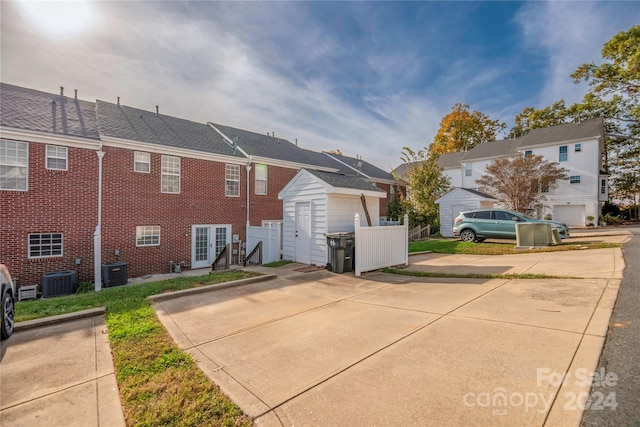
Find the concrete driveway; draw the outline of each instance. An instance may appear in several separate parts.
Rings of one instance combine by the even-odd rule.
[[[178,344],[195,356],[203,370],[259,425],[289,426],[378,425],[578,425],[590,387],[589,375],[596,366],[619,285],[617,267],[606,277],[601,273],[581,279],[520,280],[432,279],[374,273],[358,278],[321,271],[307,273],[295,272],[296,264],[273,270],[280,277],[271,281],[155,303],[158,315]],[[497,260],[494,256],[486,268],[507,267],[517,269],[518,258]],[[621,259],[619,249],[605,255]],[[438,256],[438,269],[446,263]],[[560,252],[551,260],[557,264]],[[478,260],[467,263],[479,267]]]

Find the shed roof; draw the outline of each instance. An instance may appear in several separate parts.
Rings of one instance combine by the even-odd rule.
[[[355,158],[334,153],[322,152],[327,156],[338,161],[341,167],[339,168],[341,172],[347,175],[354,175],[358,176],[358,172],[374,180],[379,180],[396,181],[390,172],[387,172],[368,162],[363,159]]]
[[[442,200],[447,198],[456,192],[465,192],[477,198],[488,200],[498,200],[492,196],[477,190],[467,188],[459,187],[455,187],[439,198],[434,201],[439,204],[440,204]]]
[[[333,187],[357,190],[370,191],[374,191],[386,194],[384,191],[373,184],[360,177],[345,175],[340,173],[324,172],[316,170],[305,169],[310,173]]]

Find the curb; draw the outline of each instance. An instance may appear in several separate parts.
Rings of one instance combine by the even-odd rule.
[[[418,255],[434,253],[433,252],[428,250],[426,251],[422,251],[418,252],[408,253],[408,256],[413,256]]]
[[[268,274],[270,275],[265,275],[247,278],[228,282],[224,282],[216,285],[211,285],[195,288],[181,290],[148,296],[147,299],[152,303],[164,301],[176,298],[224,289],[234,287],[266,281],[268,281],[276,278],[277,274]]]
[[[48,326],[55,324],[71,321],[94,316],[103,315],[106,313],[106,307],[99,307],[65,314],[52,316],[20,322],[16,322],[14,326],[14,332],[22,331],[39,327]]]

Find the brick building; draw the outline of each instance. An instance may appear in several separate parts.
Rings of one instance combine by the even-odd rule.
[[[282,219],[282,203],[277,194],[302,168],[359,176],[390,192],[395,182],[392,175],[360,159],[306,150],[286,140],[213,123],[203,124],[103,101],[90,102],[63,95],[63,90],[57,95],[2,83],[0,89],[0,262],[7,264],[20,285],[39,284],[44,273],[65,270],[76,270],[80,281],[94,280],[94,234],[101,214],[101,259],[103,263],[120,260],[127,261],[129,277],[169,271],[170,261],[191,268],[207,267],[225,244],[236,238],[243,241],[247,224],[255,225]],[[387,215],[385,202],[379,215]]]

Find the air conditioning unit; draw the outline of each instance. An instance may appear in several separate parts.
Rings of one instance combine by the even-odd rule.
[[[533,248],[537,247],[550,246],[552,240],[550,224],[546,223],[516,223],[516,249],[521,248]]]
[[[104,287],[109,287],[126,285],[128,280],[127,267],[127,263],[122,261],[114,262],[115,263],[105,264],[102,267],[102,278]]]
[[[47,273],[43,275],[42,282],[43,293],[41,297],[45,298],[73,294],[77,291],[78,283],[77,275],[76,271],[61,271],[57,272]]]

